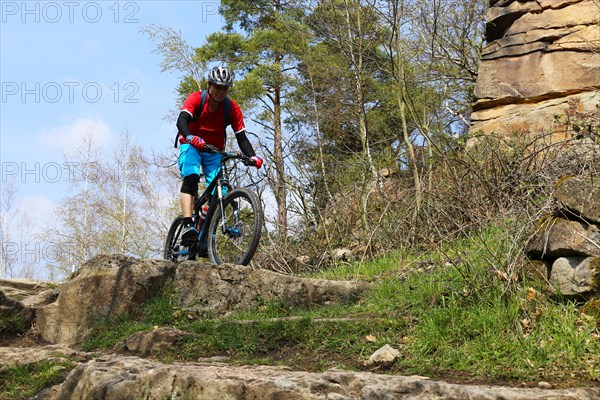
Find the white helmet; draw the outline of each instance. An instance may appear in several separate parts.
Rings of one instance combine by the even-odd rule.
[[[227,86],[229,87],[233,85],[233,76],[231,72],[227,69],[223,67],[214,67],[209,71],[208,76],[208,82],[218,85]]]

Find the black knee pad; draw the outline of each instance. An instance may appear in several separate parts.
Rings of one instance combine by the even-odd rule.
[[[196,196],[198,192],[198,188],[200,176],[196,174],[192,174],[184,177],[181,189],[181,193],[185,193],[189,194],[193,196]]]

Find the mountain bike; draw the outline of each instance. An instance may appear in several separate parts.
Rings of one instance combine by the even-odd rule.
[[[194,260],[197,256],[206,257],[214,264],[231,263],[239,265],[248,265],[256,251],[261,237],[263,221],[263,211],[257,195],[248,189],[242,187],[234,188],[229,179],[229,170],[227,163],[233,160],[239,160],[247,166],[254,165],[253,161],[248,157],[240,153],[232,153],[221,151],[215,147],[207,144],[202,151],[207,151],[222,154],[218,174],[200,196],[196,195],[194,201],[193,221],[199,232],[197,241],[189,246],[183,246],[181,238],[183,216],[179,215],[172,223],[167,235],[164,247],[164,259],[176,262],[187,260]],[[207,203],[208,207],[205,219],[199,218],[201,211]]]

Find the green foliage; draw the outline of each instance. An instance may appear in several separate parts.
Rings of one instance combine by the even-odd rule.
[[[194,76],[189,75],[184,77],[180,83],[177,89],[178,97],[176,100],[178,106],[182,105],[190,94],[194,92],[206,89],[204,81],[198,82]]]
[[[435,377],[454,376],[491,379],[495,381],[533,381],[541,379],[559,381],[584,380],[591,381],[600,379],[600,349],[598,319],[582,312],[576,304],[555,303],[530,287],[527,281],[520,282],[519,289],[510,294],[504,290],[505,283],[489,266],[490,252],[505,248],[507,229],[496,226],[470,238],[457,240],[447,246],[453,250],[410,257],[398,253],[396,260],[388,256],[382,263],[390,267],[382,274],[377,267],[378,261],[356,266],[354,270],[347,268],[330,271],[322,275],[329,278],[348,279],[361,273],[373,272],[381,281],[361,300],[360,311],[372,315],[384,315],[404,319],[408,325],[404,338],[395,337],[403,346],[403,355],[398,362],[397,370]],[[444,260],[455,255],[463,257],[462,263],[444,264]],[[465,264],[470,266],[468,273],[462,269]]]

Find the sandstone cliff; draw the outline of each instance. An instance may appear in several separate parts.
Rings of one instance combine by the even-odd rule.
[[[483,50],[475,89],[471,128],[472,133],[483,132],[500,134],[514,132],[552,133],[555,141],[570,138],[570,133],[564,129],[568,115],[600,117],[600,0],[539,0],[535,1],[491,0],[486,19],[486,45]]]

